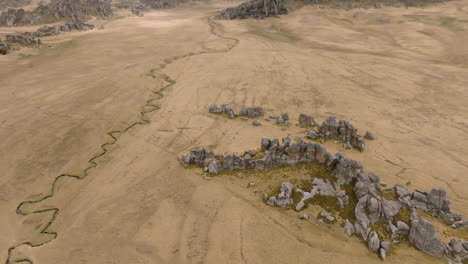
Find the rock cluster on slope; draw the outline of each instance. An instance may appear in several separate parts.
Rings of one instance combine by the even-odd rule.
[[[245,107],[241,109],[239,113],[235,113],[233,104],[224,104],[219,107],[215,104],[214,104],[209,107],[209,112],[217,114],[224,114],[228,116],[228,117],[232,119],[239,116],[242,116],[250,118],[256,118],[261,117],[265,114],[263,108],[259,107]]]
[[[207,173],[214,174],[240,169],[249,169],[255,171],[264,171],[280,166],[293,165],[303,162],[314,162],[325,164],[333,178],[333,182],[315,177],[312,181],[312,190],[302,190],[287,182],[282,184],[279,195],[265,196],[268,205],[283,207],[293,205],[298,212],[304,208],[304,202],[318,194],[335,198],[338,210],[344,210],[349,207],[354,211],[354,219],[344,219],[344,231],[349,235],[356,234],[364,240],[369,248],[383,259],[389,254],[391,245],[406,238],[419,250],[440,258],[444,258],[456,263],[468,260],[468,242],[454,238],[450,243],[445,243],[439,238],[437,231],[431,223],[418,215],[417,209],[425,211],[440,218],[447,224],[455,228],[463,228],[467,222],[460,214],[452,213],[444,190],[436,188],[428,192],[415,191],[411,192],[401,185],[396,185],[391,189],[382,190],[380,179],[377,175],[365,172],[360,162],[348,158],[342,153],[333,154],[328,152],[323,145],[313,142],[305,142],[301,140],[292,144],[290,137],[284,137],[281,144],[278,139],[261,138],[261,154],[247,150],[243,155],[232,154],[214,154],[211,150],[203,148],[194,149],[188,154],[184,154],[181,159],[184,166],[195,165],[203,167]],[[340,189],[344,184],[353,186],[352,191],[357,202],[350,203],[349,194]],[[295,205],[292,197],[293,192],[298,192],[300,199]],[[388,235],[384,237],[380,230],[373,228],[380,224]],[[383,198],[383,191],[394,193],[391,197]],[[321,218],[330,219],[329,214],[324,214]],[[408,212],[407,218],[401,216]]]
[[[0,26],[8,26],[31,25],[56,22],[62,19],[65,19],[74,23],[81,23],[87,20],[87,15],[93,15],[105,18],[109,18],[113,16],[113,12],[111,8],[111,0],[51,0],[50,3],[44,4],[45,3],[40,3],[37,8],[32,11],[26,11],[22,9],[10,9],[0,14]]]
[[[245,2],[236,7],[228,8],[218,15],[217,18],[222,19],[234,19],[257,18],[263,18],[271,16],[275,16],[289,13],[284,4],[285,0],[251,0],[246,2]]]

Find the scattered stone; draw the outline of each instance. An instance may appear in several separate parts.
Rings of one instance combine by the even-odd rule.
[[[335,220],[335,218],[329,213],[325,211],[323,211],[320,213],[320,217],[321,217],[329,223],[334,222]]]
[[[284,124],[285,122],[285,120],[281,118],[277,118],[276,120],[276,124],[281,125],[279,124]]]
[[[209,112],[217,114],[226,114],[230,119],[234,119],[236,116],[233,109],[232,108],[233,106],[229,104],[224,104],[219,107],[215,104],[214,104],[209,107]]]
[[[384,248],[380,248],[379,251],[380,258],[385,261],[387,253],[387,252]]]
[[[281,116],[282,119],[286,121],[289,120],[289,114],[287,113],[283,113]]]
[[[247,186],[249,188],[255,187],[256,186],[256,182],[249,182]]]
[[[292,124],[289,120],[286,120],[284,123],[284,125],[289,126],[293,125]]]
[[[303,214],[298,217],[298,218],[302,220],[309,221],[310,221],[310,216],[307,214]]]
[[[261,124],[259,120],[256,120],[251,124],[255,126],[260,126]]]
[[[370,131],[366,131],[364,138],[365,136],[365,138],[370,140],[374,140],[375,138],[374,134]]]
[[[345,222],[344,228],[343,228],[345,232],[348,236],[353,236],[351,235],[355,233],[355,229],[354,227],[348,219],[346,219]]]

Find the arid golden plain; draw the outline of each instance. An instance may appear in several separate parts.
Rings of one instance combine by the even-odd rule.
[[[423,3],[393,2],[264,0],[238,1],[85,0],[67,1],[0,0],[0,58],[0,263],[58,264],[151,263],[240,263],[244,264],[281,263],[357,264],[366,263],[468,263],[468,67],[468,0]]]

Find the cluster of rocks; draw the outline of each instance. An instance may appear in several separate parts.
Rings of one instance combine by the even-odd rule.
[[[188,154],[182,155],[181,160],[184,166],[194,165],[202,167],[208,174],[215,174],[240,169],[249,169],[255,171],[269,170],[279,166],[294,165],[303,162],[315,162],[326,165],[333,180],[317,178],[311,180],[312,188],[308,190],[296,189],[292,183],[287,182],[281,183],[279,195],[266,196],[264,198],[269,205],[281,207],[293,206],[297,212],[305,208],[307,201],[317,195],[332,197],[336,199],[337,210],[345,210],[350,207],[354,214],[354,219],[344,219],[344,231],[350,236],[354,234],[361,237],[366,242],[369,249],[378,254],[384,260],[389,253],[391,245],[397,243],[404,239],[408,239],[416,248],[431,255],[458,263],[468,259],[468,242],[454,238],[448,243],[444,243],[440,238],[434,226],[427,220],[418,215],[418,210],[423,210],[441,219],[454,228],[465,228],[467,223],[460,214],[455,214],[450,211],[450,202],[446,198],[446,192],[441,189],[434,189],[429,192],[416,191],[411,192],[400,184],[383,191],[378,175],[366,172],[360,162],[348,158],[342,153],[332,154],[327,151],[324,146],[318,143],[299,140],[293,143],[289,137],[285,137],[280,144],[278,139],[261,138],[261,152],[247,151],[240,155],[234,153],[228,154],[215,154],[210,149],[202,148],[194,149]],[[328,212],[323,212],[319,217],[332,222],[336,219]],[[352,194],[342,190],[344,184],[352,186]],[[300,199],[295,205],[292,197],[295,191],[299,194]],[[383,192],[392,193],[391,197],[383,196]],[[351,203],[349,195],[354,195],[355,202]],[[382,226],[384,231],[377,229],[373,230],[377,226]],[[404,217],[406,211],[408,216]]]
[[[348,149],[355,148],[359,149],[362,152],[365,148],[365,142],[364,137],[358,135],[357,130],[351,123],[345,120],[341,120],[337,122],[335,116],[331,116],[324,121],[320,127],[318,135],[326,139],[336,138],[342,140],[344,143],[344,148]]]
[[[209,112],[217,114],[224,114],[228,116],[229,118],[234,119],[235,117],[242,116],[250,118],[255,118],[262,117],[264,114],[264,110],[260,107],[245,107],[241,109],[239,113],[236,114],[234,110],[233,109],[234,106],[231,104],[224,104],[219,107],[215,104],[214,104],[209,107]]]
[[[288,126],[292,125],[292,124],[289,118],[289,114],[288,113],[284,113],[280,116],[270,116],[270,119],[273,119],[277,125],[283,125]]]
[[[252,17],[253,18],[263,18],[271,16],[276,16],[289,13],[287,9],[284,4],[285,0],[251,0],[246,2],[245,2],[236,7],[228,8],[218,15],[217,18],[222,19],[243,19]]]
[[[38,7],[31,11],[26,11],[23,9],[10,9],[0,14],[0,26],[8,26],[31,25],[47,23],[52,23],[60,20],[65,19],[74,23],[82,22],[86,21],[88,15],[93,15],[105,18],[109,18],[113,16],[113,12],[111,8],[111,0],[52,0],[46,4],[42,2],[38,4]]]
[[[358,135],[357,130],[351,123],[345,120],[341,120],[337,121],[335,116],[330,116],[318,128],[318,130],[310,129],[307,133],[307,138],[314,140],[319,138],[328,139],[338,139],[342,141],[344,149],[349,149],[356,148],[361,151],[364,151],[365,147],[365,138],[372,140],[376,138],[373,133],[369,131],[366,132],[364,136]],[[219,114],[224,114],[232,119],[238,116],[245,116],[251,118],[255,118],[263,116],[265,111],[260,107],[248,107],[241,110],[237,115],[233,109],[233,104],[224,104],[219,107],[215,104],[214,104],[209,107],[209,112]],[[309,115],[301,113],[299,116],[299,126],[305,128],[318,126],[314,118]],[[283,125],[288,126],[292,125],[288,113],[284,113],[279,116],[271,116],[265,119],[266,121],[275,120],[276,125]],[[255,127],[261,125],[260,121],[257,120],[252,123]]]

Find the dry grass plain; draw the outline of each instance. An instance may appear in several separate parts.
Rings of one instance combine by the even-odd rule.
[[[386,184],[407,183],[411,189],[445,188],[453,204],[454,212],[468,213],[468,0],[448,2],[424,8],[397,8],[365,9],[348,11],[307,6],[279,18],[259,20],[221,21],[216,30],[219,34],[239,40],[221,38],[210,31],[207,18],[234,2],[217,2],[185,5],[178,8],[151,12],[142,17],[125,17],[106,24],[104,29],[73,33],[42,39],[54,47],[38,49],[25,49],[0,57],[0,166],[2,170],[0,181],[0,261],[6,261],[9,247],[22,242],[40,243],[52,240],[41,247],[20,246],[11,253],[11,261],[27,258],[37,263],[380,263],[379,259],[355,238],[347,238],[338,225],[330,226],[299,221],[295,212],[266,207],[245,183],[255,178],[240,179],[234,176],[222,176],[206,181],[197,170],[182,169],[176,157],[196,146],[211,146],[217,152],[239,151],[258,147],[261,137],[305,136],[305,130],[293,126],[285,130],[266,122],[258,128],[243,120],[228,120],[208,113],[207,108],[212,103],[235,103],[239,106],[263,106],[271,115],[287,111],[295,120],[301,111],[312,115],[320,122],[331,114],[351,121],[360,131],[373,130],[377,136],[363,153],[344,151],[351,157],[361,161],[367,170],[378,174]],[[117,141],[83,180],[67,178],[57,182],[57,191],[53,198],[25,207],[25,211],[59,208],[60,212],[48,231],[58,233],[57,240],[38,233],[52,217],[52,212],[25,216],[16,215],[15,211],[20,201],[36,199],[47,194],[55,177],[63,173],[80,174],[88,165],[88,160],[101,151],[100,145],[111,140],[106,132],[123,129],[136,121],[146,101],[154,96],[153,92],[168,84],[156,75],[165,73],[177,82],[164,91],[164,97],[155,101],[160,109],[149,114],[150,124],[136,127],[119,136]],[[406,246],[401,246],[397,253],[387,259],[387,263],[445,263]],[[333,150],[345,151],[331,143],[326,146]],[[168,64],[164,69],[156,70],[164,63]]]

